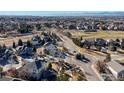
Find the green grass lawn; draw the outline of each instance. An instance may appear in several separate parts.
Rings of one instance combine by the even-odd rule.
[[[122,59],[119,59],[119,61],[124,62],[124,58],[120,58]]]

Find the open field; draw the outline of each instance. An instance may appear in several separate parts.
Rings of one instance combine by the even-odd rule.
[[[107,31],[109,32],[105,31],[91,32],[84,32],[76,30],[77,31],[73,30],[63,30],[63,32],[71,32],[72,36],[74,37],[78,37],[78,38],[82,37],[84,39],[91,39],[100,38],[109,39],[113,39],[120,38],[118,39],[124,38],[124,32],[120,31]],[[21,36],[9,38],[0,38],[0,44],[6,44],[8,46],[12,45],[13,41],[17,42],[19,39],[22,39],[24,42],[31,39],[34,35],[37,35],[35,34],[31,34],[33,35]]]
[[[12,46],[14,40],[15,43],[18,43],[19,38],[20,39],[24,42],[28,41],[26,40],[31,40],[31,38],[35,35],[41,34],[39,33],[36,34],[26,35],[27,36],[23,35],[25,36],[20,36],[8,38],[0,38],[0,45],[6,44],[4,45],[8,46]]]
[[[119,39],[124,38],[124,32],[122,31],[104,31],[92,32],[88,32],[74,31],[69,31],[72,33],[73,37],[81,37],[85,39],[89,39],[87,38],[91,39],[98,38],[110,39],[114,39],[119,38],[121,38]]]
[[[10,38],[0,39],[0,43],[1,45],[5,44],[7,46],[11,46],[13,43],[13,41],[17,43],[19,39],[22,39],[22,41],[26,42],[26,41],[31,39],[33,36],[34,35],[28,35],[30,36],[26,36],[16,37]]]

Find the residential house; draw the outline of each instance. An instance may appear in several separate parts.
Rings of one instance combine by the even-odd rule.
[[[107,63],[107,67],[111,72],[116,79],[119,79],[124,78],[124,66],[123,66],[115,61],[110,61],[112,62]]]
[[[37,35],[38,36],[34,36],[32,39],[32,44],[36,46],[41,44],[42,42],[41,38]]]

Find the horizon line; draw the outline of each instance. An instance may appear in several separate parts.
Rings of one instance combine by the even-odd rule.
[[[38,17],[43,16],[124,16],[124,11],[0,11],[0,16],[40,16]]]

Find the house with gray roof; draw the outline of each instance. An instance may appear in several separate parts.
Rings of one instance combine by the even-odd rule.
[[[36,58],[34,62],[30,62],[24,65],[22,68],[18,69],[19,73],[19,78],[26,80],[33,81],[48,80],[52,80],[52,81],[56,80],[56,78],[57,72],[52,69],[48,69],[48,65],[46,61],[38,58]]]
[[[62,59],[66,58],[66,53],[59,50],[56,45],[55,45],[51,43],[47,43],[45,46],[44,52],[49,55],[55,57],[60,58],[64,58]]]
[[[115,61],[110,61],[112,62],[107,63],[107,67],[111,72],[116,79],[120,79],[124,77],[124,66],[123,66]]]
[[[42,41],[40,37],[37,35],[38,36],[34,36],[32,39],[32,44],[36,46],[39,45],[41,45]]]
[[[19,77],[28,77],[29,78],[24,78],[22,79],[34,80],[38,80],[40,77],[42,72],[47,68],[47,64],[44,60],[36,59],[34,62],[30,62],[28,63],[18,70],[19,72]],[[25,71],[26,75],[24,73]],[[24,75],[25,75],[26,76],[24,76]]]

